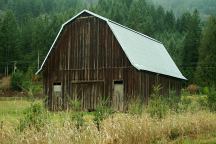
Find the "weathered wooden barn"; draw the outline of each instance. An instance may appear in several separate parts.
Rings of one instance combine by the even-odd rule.
[[[159,84],[162,86],[161,93],[166,96],[169,92],[169,90],[173,90],[179,93],[181,88],[182,81],[186,79],[181,73],[163,45],[162,43],[152,38],[98,15],[87,10],[84,10],[63,24],[45,59],[37,73],[37,74],[42,71],[43,75],[44,94],[48,96],[48,106],[50,110],[62,110],[68,108],[69,101],[74,100],[79,100],[83,109],[86,110],[93,110],[102,99],[106,99],[107,102],[113,109],[121,111],[127,109],[128,103],[130,100],[139,99],[144,102],[147,102],[152,92],[154,85]]]

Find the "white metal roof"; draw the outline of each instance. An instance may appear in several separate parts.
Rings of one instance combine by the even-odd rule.
[[[63,30],[66,24],[73,20],[81,14],[85,12],[90,14],[103,20],[107,22],[108,25],[112,31],[122,48],[131,63],[136,69],[148,71],[165,75],[177,78],[186,80],[186,79],[182,74],[170,56],[166,49],[162,43],[154,39],[143,34],[121,25],[108,19],[91,12],[87,10],[84,10],[63,24],[49,51],[42,64],[40,68],[37,72],[36,74],[38,74],[42,69],[47,59],[57,40],[59,36]]]

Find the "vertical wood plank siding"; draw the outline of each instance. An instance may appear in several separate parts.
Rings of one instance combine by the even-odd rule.
[[[149,72],[136,70],[131,64],[125,54],[109,27],[105,22],[95,17],[89,16],[81,16],[67,25],[62,33],[48,59],[44,67],[43,73],[44,83],[44,92],[48,97],[47,104],[50,110],[58,110],[55,105],[53,94],[53,83],[58,82],[62,84],[62,100],[63,102],[62,109],[67,109],[70,100],[73,100],[77,99],[81,101],[81,105],[83,109],[95,109],[96,106],[102,98],[108,101],[109,106],[112,106],[113,80],[123,80],[124,88],[124,108],[126,111],[128,102],[132,99],[140,98],[143,102],[147,102],[151,94],[155,84],[161,84],[162,88],[161,93],[166,96],[169,92],[169,88],[175,90],[179,93],[181,88],[181,81],[177,79]]]

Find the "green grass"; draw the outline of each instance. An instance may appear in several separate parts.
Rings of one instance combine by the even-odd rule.
[[[0,121],[5,121],[14,123],[15,122],[20,119],[23,115],[23,111],[28,107],[31,105],[31,101],[25,100],[27,99],[17,98],[12,98],[8,99],[8,98],[4,100],[1,99],[0,102]]]

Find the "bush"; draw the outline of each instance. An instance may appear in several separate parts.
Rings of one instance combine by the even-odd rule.
[[[202,90],[202,94],[208,95],[209,93],[209,87],[204,87]]]
[[[98,131],[100,131],[100,125],[102,121],[110,115],[113,111],[109,108],[106,106],[106,102],[104,101],[102,101],[96,108],[95,112],[94,113],[94,117],[93,121],[97,127]]]
[[[128,111],[130,114],[137,115],[141,115],[143,113],[144,107],[144,106],[140,100],[134,100],[130,102],[128,106]]]
[[[168,106],[171,110],[176,112],[177,110],[178,112],[178,104],[181,100],[181,96],[178,96],[176,93],[176,91],[171,91],[170,90],[169,95],[168,97],[163,97],[164,100],[163,101],[167,103]]]
[[[169,108],[169,107],[166,103],[161,97],[162,96],[154,96],[149,102],[149,104],[147,108],[147,111],[150,115],[152,117],[164,118],[168,112]]]
[[[80,111],[81,110],[81,106],[80,101],[76,100],[71,100],[70,102],[70,106],[73,111]]]
[[[16,70],[16,72],[12,74],[11,83],[13,91],[14,90],[19,90],[19,91],[23,89],[23,82],[24,76],[23,72],[18,70],[17,72]]]
[[[75,125],[77,129],[79,129],[83,126],[85,122],[83,116],[85,115],[81,112],[77,113],[76,113],[72,115],[72,120],[75,121]]]
[[[200,110],[208,108],[207,107],[207,96],[195,95],[193,96],[182,96],[181,99],[180,103],[178,104],[179,106],[179,112],[189,111],[194,112],[196,112]]]
[[[199,88],[196,84],[192,84],[188,86],[187,89],[190,94],[197,94],[199,90]]]
[[[147,111],[150,115],[152,117],[164,118],[168,112],[169,108],[169,107],[166,102],[164,98],[159,94],[161,88],[159,84],[158,86],[156,86],[154,87],[154,91],[152,95],[151,94],[151,98],[147,107]]]
[[[25,128],[30,127],[30,128],[33,127],[37,129],[39,131],[41,127],[43,127],[47,121],[48,119],[48,114],[40,103],[32,103],[32,105],[24,111],[24,117],[21,119],[19,124],[17,128],[21,133]]]
[[[215,88],[211,88],[208,95],[208,105],[210,110],[212,111],[216,111],[216,92]]]

